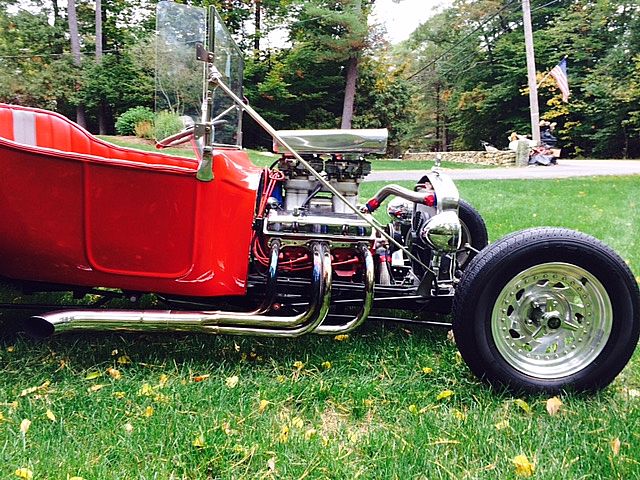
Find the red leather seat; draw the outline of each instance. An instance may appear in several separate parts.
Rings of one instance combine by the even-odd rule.
[[[191,159],[115,146],[99,139],[65,117],[55,112],[28,107],[4,104],[0,104],[0,141],[4,139],[25,146],[58,150],[62,152],[93,156],[105,159],[121,160],[154,165],[162,165],[196,169],[197,163],[196,159]]]

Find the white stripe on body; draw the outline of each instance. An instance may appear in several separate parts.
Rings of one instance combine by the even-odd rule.
[[[20,143],[28,145],[37,146],[36,131],[35,113],[33,112],[17,110],[13,110],[13,119],[14,141]]]

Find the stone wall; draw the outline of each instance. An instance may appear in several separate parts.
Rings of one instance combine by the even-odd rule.
[[[446,161],[464,163],[470,163],[486,165],[515,166],[516,162],[516,152],[509,150],[505,151],[490,152],[482,151],[465,151],[443,152],[408,152],[403,155],[403,160],[435,160],[437,155],[441,155],[442,160]]]

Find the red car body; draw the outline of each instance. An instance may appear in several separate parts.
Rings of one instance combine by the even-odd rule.
[[[118,147],[96,138],[61,115],[39,109],[0,104],[0,250],[4,256],[0,265],[0,276],[18,280],[31,280],[68,285],[115,287],[125,290],[195,296],[245,295],[255,200],[261,170],[252,164],[244,151],[219,148],[214,155],[214,181],[198,182],[195,177],[198,162],[193,159]]]

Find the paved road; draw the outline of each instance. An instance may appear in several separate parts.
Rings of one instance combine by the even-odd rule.
[[[511,167],[505,167],[485,169],[442,169],[455,180],[478,179],[544,179],[612,175],[618,176],[623,175],[640,175],[640,160],[559,160],[557,165],[553,166]],[[425,172],[421,170],[396,170],[392,171],[374,171],[366,177],[365,181],[385,180],[389,181],[410,180],[418,180]]]

